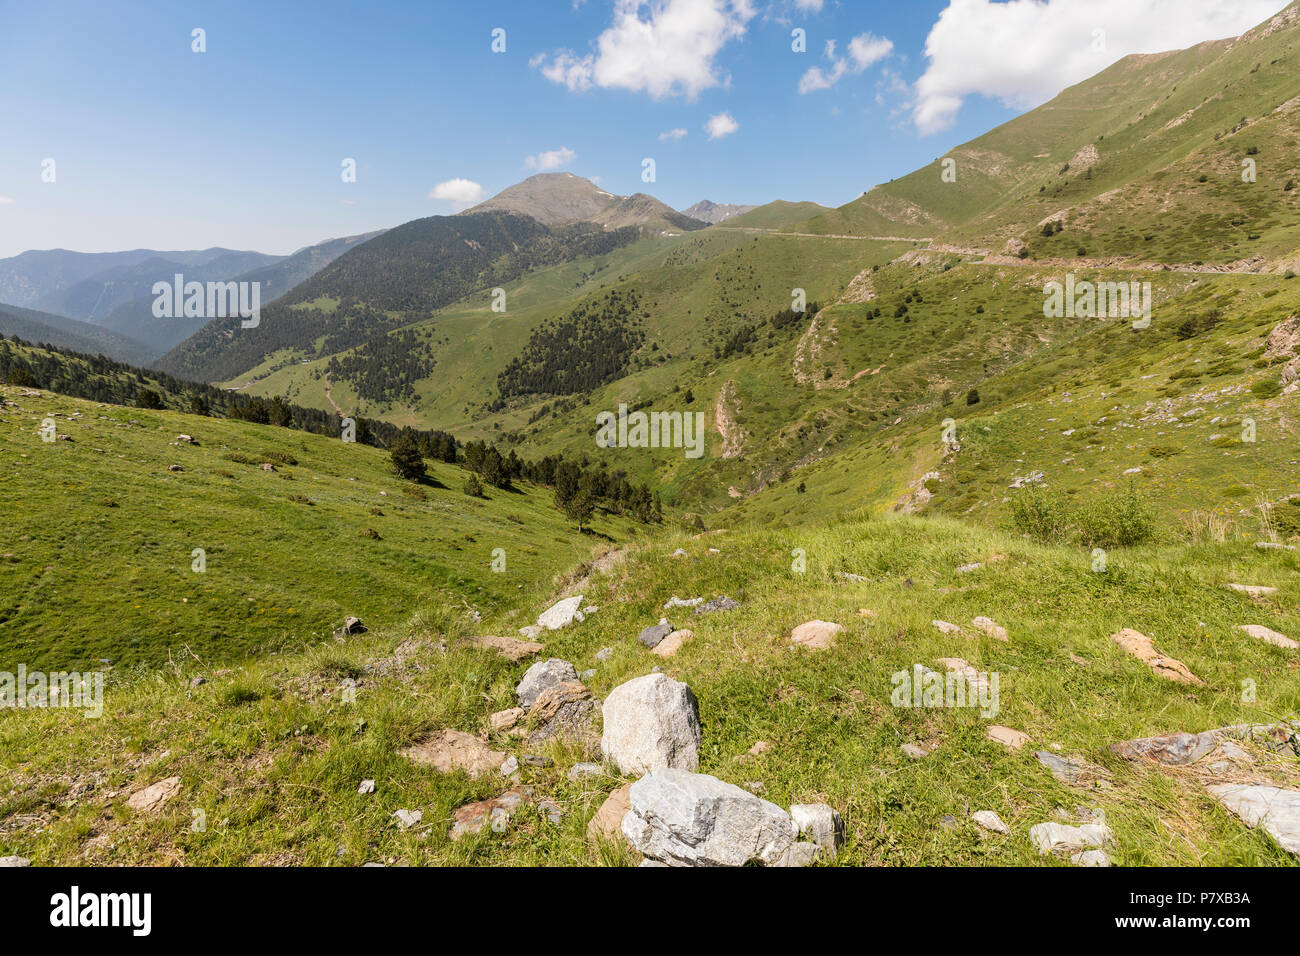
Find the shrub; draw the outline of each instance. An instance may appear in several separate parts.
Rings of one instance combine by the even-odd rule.
[[[1011,500],[1011,514],[1013,525],[1018,532],[1045,542],[1058,542],[1063,540],[1068,533],[1070,522],[1068,509],[1059,497],[1041,488],[1031,487],[1022,490]]]
[[[1154,458],[1161,459],[1165,459],[1170,458],[1182,453],[1185,449],[1180,445],[1169,443],[1171,444],[1154,444],[1148,450],[1149,455]]]
[[[1084,502],[1076,512],[1075,521],[1081,543],[1088,548],[1109,548],[1133,546],[1150,540],[1153,536],[1154,524],[1152,513],[1141,495],[1130,485],[1125,491],[1108,494]]]
[[[1253,394],[1259,398],[1268,399],[1273,398],[1282,392],[1282,386],[1280,382],[1274,379],[1263,379],[1252,384],[1250,389]]]
[[[464,493],[470,497],[479,498],[483,498],[484,494],[482,485],[476,474],[471,473],[466,480],[463,487]]]

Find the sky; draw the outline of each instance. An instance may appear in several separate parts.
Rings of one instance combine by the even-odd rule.
[[[1174,49],[1243,32],[1288,5],[1289,0],[479,0],[191,2],[187,0],[0,0],[0,258],[29,249],[195,249],[219,246],[284,255],[315,242],[457,211],[539,171],[565,171],[590,178],[617,195],[645,191],[680,209],[700,200],[758,205],[778,198],[840,206],[877,184],[907,174],[1132,53]],[[642,181],[647,159],[654,160],[654,182]]]

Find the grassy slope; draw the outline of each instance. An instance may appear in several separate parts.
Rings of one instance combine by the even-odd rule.
[[[550,491],[523,486],[518,492],[489,491],[490,500],[472,499],[461,492],[466,473],[458,467],[429,463],[433,483],[419,487],[393,477],[386,452],[286,429],[181,414],[106,406],[0,385],[0,397],[14,403],[0,409],[0,453],[8,476],[0,488],[0,509],[6,516],[0,555],[0,671],[17,663],[77,668],[102,658],[156,664],[191,651],[205,661],[235,660],[266,648],[300,646],[355,615],[373,626],[405,619],[419,608],[453,602],[501,610],[531,602],[555,573],[587,553],[593,539],[576,535],[553,506]],[[47,415],[74,441],[41,442],[37,431]],[[624,520],[596,520],[596,532],[623,540],[630,529]],[[492,550],[506,549],[508,574],[491,572]],[[194,548],[207,551],[207,572],[190,570]],[[181,433],[194,436],[197,446],[175,443]],[[226,455],[246,456],[252,464],[227,460]],[[264,460],[276,464],[274,473],[258,467]],[[361,535],[368,528],[380,534],[378,540]]]
[[[762,782],[765,797],[782,805],[828,799],[847,819],[849,839],[841,864],[1059,864],[1036,856],[1027,828],[1079,804],[1101,808],[1115,833],[1119,865],[1286,865],[1286,854],[1215,807],[1190,772],[1131,765],[1108,752],[1109,743],[1134,736],[1268,720],[1300,708],[1294,656],[1234,631],[1247,621],[1300,632],[1297,556],[1237,544],[1136,550],[1115,558],[1107,575],[1091,574],[1084,553],[1043,547],[943,520],[893,519],[776,532],[760,531],[656,541],[584,588],[601,610],[578,627],[546,636],[546,654],[598,669],[589,683],[598,698],[657,663],[699,696],[704,733],[700,769],[739,784]],[[506,788],[494,774],[477,781],[410,765],[397,750],[443,726],[487,733],[487,714],[514,704],[513,688],[525,668],[455,643],[457,634],[505,632],[519,622],[493,616],[478,626],[449,609],[434,618],[253,663],[223,677],[186,659],[179,668],[111,682],[102,721],[62,711],[13,711],[0,725],[0,762],[13,787],[0,806],[0,847],[42,863],[359,864],[363,862],[504,864],[629,862],[620,851],[583,842],[584,824],[618,779],[570,783],[565,772],[582,754],[555,744],[542,749],[557,765],[524,771],[524,779],[565,811],[558,827],[526,807],[502,836],[489,833],[453,844],[446,837],[452,809]],[[1001,676],[997,722],[1025,731],[1033,742],[1019,753],[983,739],[987,722],[970,710],[901,709],[890,706],[891,673],[954,655]],[[739,612],[689,620],[696,637],[670,662],[651,656],[634,638],[668,597],[728,593],[745,604]],[[1206,682],[1191,688],[1161,680],[1116,648],[1109,636],[1125,625],[1139,628]],[[1110,789],[1066,788],[1032,758],[1035,747],[1082,755],[1110,772]],[[836,648],[821,653],[787,650],[789,629],[811,617],[837,621],[848,628]],[[158,816],[138,817],[123,806],[129,792],[172,774],[181,777],[183,791]],[[451,641],[387,677],[368,676],[363,668],[411,637]],[[931,618],[967,623],[976,614],[992,615],[1010,630],[1010,642],[938,634]],[[1259,752],[1260,766],[1237,775],[1297,781],[1295,759]],[[1012,835],[981,840],[968,815],[992,808],[1011,826]],[[1256,603],[1221,586],[1234,579],[1278,586],[1278,595]],[[419,832],[399,833],[389,815],[401,807],[424,813]],[[939,751],[918,762],[898,751],[902,742],[937,742]],[[360,683],[355,704],[340,701],[340,684],[350,676]],[[792,574],[790,552],[807,549],[807,573]],[[497,735],[496,748],[522,756],[527,746]],[[1242,681],[1256,681],[1258,702],[1242,703]],[[191,830],[193,809],[207,812],[206,832]],[[758,739],[773,745],[764,757],[744,756]],[[992,561],[975,574],[956,574],[958,564]],[[376,794],[357,796],[360,779],[376,780]],[[863,583],[842,583],[837,569],[864,575]],[[616,652],[603,664],[593,654],[607,645]],[[202,673],[210,683],[191,690],[188,679]],[[691,557],[668,557],[679,544]]]

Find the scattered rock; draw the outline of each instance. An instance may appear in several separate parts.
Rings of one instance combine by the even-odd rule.
[[[980,569],[984,566],[980,561],[963,565],[956,567],[956,573],[961,574],[967,574],[972,573]]]
[[[521,707],[515,707],[493,713],[489,717],[489,723],[492,730],[496,732],[505,732],[514,727],[525,716],[525,710]]]
[[[1214,749],[1218,740],[1213,731],[1199,734],[1182,733],[1130,740],[1111,745],[1111,750],[1129,760],[1149,759],[1165,765],[1180,766],[1193,763]]]
[[[453,812],[453,824],[449,831],[450,839],[457,840],[464,836],[481,832],[484,826],[490,826],[493,832],[499,833],[504,831],[515,811],[534,795],[530,787],[518,787],[507,791],[498,797],[469,804],[459,808]]]
[[[540,755],[528,754],[524,756],[523,761],[526,766],[543,769],[554,765],[554,761],[551,758]]]
[[[673,631],[668,635],[653,648],[651,653],[665,658],[674,656],[684,644],[693,639],[693,632],[687,629]]]
[[[513,755],[509,755],[503,762],[499,768],[500,775],[507,778],[517,773],[519,766],[518,759]]]
[[[994,811],[983,810],[972,813],[972,820],[983,829],[992,832],[1003,834],[1010,834],[1009,828]]]
[[[1056,780],[1071,786],[1082,786],[1104,776],[1105,772],[1077,756],[1067,758],[1058,756],[1048,751],[1035,751],[1035,756],[1041,764],[1048,768]]]
[[[458,769],[463,770],[472,778],[497,770],[506,759],[506,754],[491,750],[486,741],[467,733],[455,730],[445,729],[434,733],[420,743],[403,749],[400,754],[417,763],[431,766],[439,772],[448,773]]]
[[[671,557],[678,558],[688,557],[689,555],[685,549],[679,548],[672,553]]]
[[[165,803],[179,793],[181,788],[181,778],[173,776],[165,779],[134,793],[128,798],[127,803],[132,810],[142,813],[152,813],[160,810]]]
[[[357,793],[361,795],[371,794],[375,792],[376,788],[375,780],[371,779],[366,779],[361,781]]]
[[[1029,735],[1017,730],[1000,725],[991,725],[987,730],[987,739],[1001,744],[1013,750],[1018,750],[1031,740]]]
[[[823,848],[815,843],[803,842],[797,842],[785,851],[773,866],[778,867],[805,867],[813,865],[823,853]]]
[[[367,632],[368,628],[363,624],[359,618],[350,616],[346,618],[342,627],[335,630],[333,635],[336,639]]]
[[[583,601],[583,595],[577,595],[559,601],[542,613],[537,619],[537,625],[548,630],[557,630],[565,627],[574,622],[582,622],[584,617],[580,609]]]
[[[1247,595],[1253,598],[1263,597],[1276,593],[1278,589],[1275,587],[1252,585],[1246,585],[1235,583],[1230,583],[1226,586],[1233,590]]]
[[[838,812],[828,804],[797,804],[790,807],[790,815],[794,822],[798,832],[798,836],[803,837],[824,851],[829,858],[834,858],[839,847],[844,841],[846,829],[843,820]]]
[[[18,868],[30,866],[30,860],[16,855],[0,857],[0,868]]]
[[[605,800],[589,822],[586,830],[588,839],[594,842],[601,840],[617,841],[622,835],[621,824],[630,807],[630,792],[633,784],[629,783],[618,788]]]
[[[959,635],[964,633],[963,629],[958,625],[948,622],[936,619],[931,621],[932,627],[947,635]]]
[[[1204,682],[1190,672],[1182,662],[1162,655],[1157,652],[1151,639],[1133,629],[1125,629],[1111,636],[1116,644],[1126,652],[1142,661],[1158,676],[1178,682],[1199,685]]]
[[[546,628],[539,625],[529,625],[519,629],[518,633],[527,640],[531,640],[546,632]]]
[[[675,629],[664,619],[659,624],[644,628],[638,637],[638,641],[646,647],[653,649]]]
[[[1261,625],[1240,625],[1238,629],[1253,637],[1267,642],[1283,649],[1295,649],[1300,647],[1300,643],[1278,632]]]
[[[796,828],[791,816],[779,807],[714,777],[665,767],[654,771],[632,785],[630,792],[630,809],[623,819],[621,830],[635,848],[647,857],[675,866],[742,866],[753,861],[769,865],[779,862],[796,841]]]
[[[930,750],[922,746],[910,743],[905,743],[900,746],[900,750],[906,755],[914,759],[921,759],[926,757],[930,754]]]
[[[390,815],[395,819],[399,830],[407,830],[418,824],[422,819],[422,811],[417,810],[399,809]]]
[[[1210,786],[1206,789],[1227,809],[1252,828],[1262,827],[1284,850],[1300,858],[1300,791],[1260,785],[1223,784]]]
[[[568,777],[571,781],[576,782],[589,777],[603,777],[605,774],[605,769],[601,764],[590,762],[581,762],[572,766],[568,773]]]
[[[732,611],[740,608],[741,604],[725,595],[721,595],[696,608],[694,615],[700,616],[712,613]]]
[[[627,682],[614,689],[602,706],[604,726],[600,749],[621,772],[628,774],[646,773],[662,768],[693,770],[697,768],[701,732],[696,698],[688,686],[661,674],[650,674]]]
[[[520,706],[526,709],[531,708],[541,694],[549,688],[564,683],[578,683],[577,671],[569,661],[552,658],[534,663],[525,673],[516,690]]]
[[[1255,544],[1257,548],[1263,550],[1286,550],[1291,551],[1300,550],[1297,546],[1273,542],[1268,542],[1262,541]]]
[[[664,609],[683,608],[693,608],[703,604],[705,599],[701,597],[686,599],[681,599],[673,595],[663,606]]]
[[[815,650],[820,649],[826,649],[832,646],[837,635],[844,632],[844,627],[836,623],[818,620],[813,620],[800,625],[794,629],[791,635],[791,639],[794,645]]]
[[[993,619],[984,616],[980,616],[973,619],[972,623],[979,631],[992,638],[1004,642],[1009,640],[1009,636],[1007,630],[996,623]]]
[[[536,745],[552,739],[564,739],[588,745],[596,743],[596,704],[587,688],[579,682],[566,682],[547,688],[537,699],[528,715],[540,725],[528,739],[529,745]]]
[[[602,649],[595,654],[595,660],[599,662],[604,662],[610,659],[614,653],[614,649],[611,647],[602,648]]]
[[[481,649],[495,652],[504,658],[512,662],[518,662],[535,655],[543,649],[543,645],[537,642],[520,640],[506,636],[490,636],[470,637],[469,643]]]
[[[1041,855],[1055,854],[1070,855],[1094,848],[1101,848],[1112,842],[1112,833],[1104,823],[1088,824],[1076,827],[1053,822],[1046,822],[1031,827],[1029,833],[1030,839]]]

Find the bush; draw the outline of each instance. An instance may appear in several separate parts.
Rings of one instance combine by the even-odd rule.
[[[1274,397],[1281,393],[1282,389],[1281,383],[1274,379],[1263,379],[1252,384],[1250,390],[1255,396],[1265,399],[1269,399]]]
[[[389,452],[394,472],[402,479],[412,481],[423,481],[426,476],[426,466],[417,441],[412,433],[403,431],[394,441]]]
[[[471,473],[465,482],[463,488],[465,494],[471,497],[478,498],[483,498],[484,494],[482,485],[477,476]]]
[[[1076,514],[1075,521],[1081,543],[1088,548],[1109,548],[1133,546],[1150,540],[1153,535],[1154,523],[1151,511],[1142,497],[1131,484],[1124,492],[1113,493],[1092,499],[1081,505]]]
[[[1067,536],[1070,525],[1069,511],[1059,497],[1041,488],[1029,487],[1020,491],[1011,501],[1011,514],[1014,527],[1019,533],[1028,535],[1044,542],[1060,542]]]

